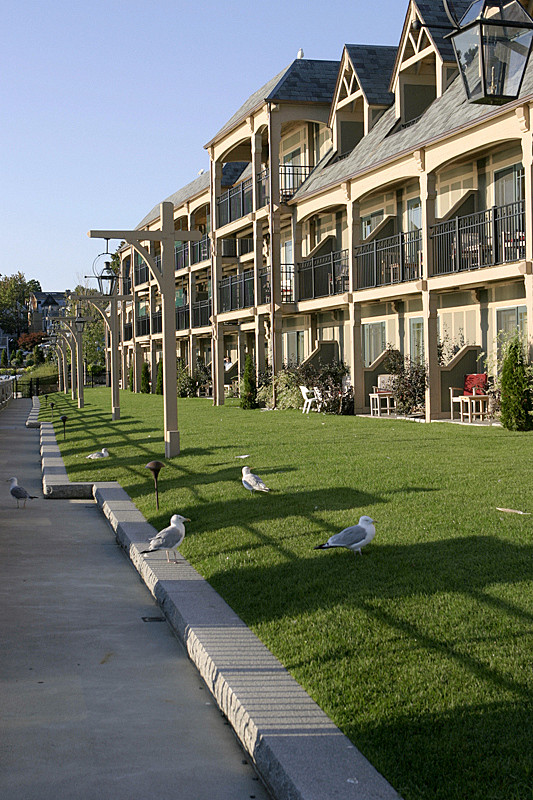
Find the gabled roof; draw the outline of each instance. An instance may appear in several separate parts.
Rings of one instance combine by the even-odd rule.
[[[339,67],[339,61],[329,61],[302,59],[297,59],[250,96],[218,132],[205,146],[205,148],[248,116],[257,108],[269,101],[276,102],[313,103],[331,104]]]
[[[175,208],[178,207],[199,194],[209,189],[210,181],[210,172],[202,172],[200,176],[165,199],[165,201],[172,202]],[[222,176],[222,186],[227,188],[232,186],[238,179],[243,171],[248,165],[246,162],[233,162],[224,165]],[[159,218],[160,212],[160,203],[158,203],[135,228],[139,229],[145,227],[155,220]]]
[[[469,125],[473,125],[485,118],[505,113],[505,105],[497,107],[471,103],[467,101],[461,76],[457,76],[451,85],[442,96],[434,100],[419,121],[404,129],[390,134],[396,122],[395,107],[388,109],[374,127],[356,146],[349,156],[328,166],[328,159],[323,160],[288,203],[292,204],[327,187],[336,185],[392,159],[414,151],[431,141],[443,138],[454,131]],[[533,96],[533,60],[529,60],[519,97],[524,98]]]
[[[346,44],[345,49],[351,61],[360,86],[369,104],[383,105],[390,106],[394,101],[394,96],[389,90],[389,85],[398,47],[392,46],[373,46]]]
[[[453,48],[450,39],[443,38],[446,34],[452,31],[452,27],[446,13],[442,2],[435,0],[415,0],[415,4],[418,9],[423,20],[427,26],[432,39],[443,61],[448,62],[455,62],[455,58]],[[454,0],[453,8],[459,21],[471,4],[472,0]]]

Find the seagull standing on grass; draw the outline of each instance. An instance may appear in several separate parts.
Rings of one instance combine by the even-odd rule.
[[[269,492],[270,490],[259,476],[253,474],[248,466],[242,467],[242,483],[244,488],[252,492],[252,494],[257,491],[264,492]]]
[[[324,543],[315,547],[314,549],[328,549],[338,547],[342,547],[350,549],[354,552],[354,556],[358,552],[362,555],[361,551],[364,546],[371,542],[375,535],[375,520],[365,515],[360,517],[358,524],[347,528],[338,533],[333,535]]]
[[[177,514],[171,517],[169,526],[165,528],[150,540],[148,550],[141,551],[141,555],[161,549],[166,550],[167,562],[170,563],[169,551],[174,550],[174,563],[177,563],[177,549],[182,542],[185,536],[185,522],[190,522],[190,519]]]
[[[37,496],[33,496],[28,493],[26,489],[18,485],[17,477],[12,477],[6,481],[11,483],[10,492],[13,497],[17,500],[17,508],[19,508],[19,500],[23,500],[24,502],[23,508],[25,508],[26,500],[29,499],[37,499]]]
[[[109,457],[109,453],[107,449],[103,447],[101,451],[99,451],[95,452],[85,457],[88,459],[97,459],[102,458]]]

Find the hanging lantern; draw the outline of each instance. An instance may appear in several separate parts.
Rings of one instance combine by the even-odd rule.
[[[517,0],[475,0],[471,5],[458,24],[458,28],[449,35],[452,42],[467,96],[470,102],[500,105],[518,98],[533,40],[533,20]]]

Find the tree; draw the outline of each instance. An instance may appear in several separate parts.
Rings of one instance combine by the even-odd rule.
[[[29,351],[33,349],[36,345],[40,345],[45,338],[46,338],[46,334],[39,332],[34,332],[30,333],[25,333],[21,335],[18,339],[17,344],[20,349]]]
[[[150,372],[148,363],[145,361],[143,361],[141,371],[141,384],[140,391],[143,393],[150,393]]]
[[[511,338],[506,347],[502,365],[501,378],[501,424],[509,430],[522,431],[530,430],[533,426],[533,419],[531,415],[533,410],[533,402],[529,371],[526,362],[522,342],[518,333]]]
[[[134,376],[133,365],[130,365],[129,369],[128,382],[128,386],[129,390],[133,392],[134,386]]]
[[[243,409],[254,409],[258,407],[257,398],[257,392],[254,363],[251,355],[247,354],[246,356],[243,379],[243,383],[241,395],[240,406]]]
[[[155,393],[159,395],[163,395],[163,362],[161,358],[158,362],[157,373],[156,386]]]
[[[35,365],[43,364],[45,360],[43,352],[41,348],[37,345],[33,348],[33,358]]]
[[[33,281],[27,282],[23,273],[20,271],[11,276],[0,276],[0,326],[7,334],[14,334],[18,337],[27,330],[28,326],[27,311],[25,304],[30,294],[33,289],[31,287],[39,283]]]
[[[5,368],[9,367],[8,366],[7,354],[7,350],[4,348],[0,357],[0,367]]]

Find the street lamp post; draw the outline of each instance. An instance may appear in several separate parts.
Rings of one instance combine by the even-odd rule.
[[[75,399],[76,386],[77,384],[78,409],[84,408],[84,392],[83,369],[82,342],[82,334],[86,321],[78,312],[76,317],[61,317],[60,322],[65,324],[71,335],[74,345],[70,345],[71,351],[72,373],[72,399]],[[76,364],[76,373],[75,371],[74,364]]]
[[[163,363],[164,385],[164,426],[165,456],[169,458],[179,455],[180,449],[177,410],[176,334],[175,305],[175,270],[174,249],[177,236],[182,241],[199,241],[202,235],[200,231],[175,231],[173,212],[174,208],[171,202],[166,201],[160,204],[160,214],[161,226],[160,230],[141,231],[107,230],[90,230],[87,235],[91,238],[116,239],[125,241],[137,251],[148,265],[158,285],[162,300]],[[159,241],[161,245],[161,262],[160,267],[142,242]]]

